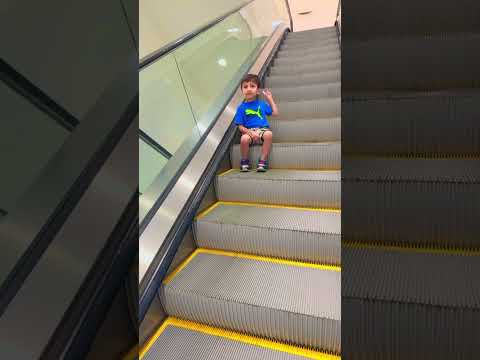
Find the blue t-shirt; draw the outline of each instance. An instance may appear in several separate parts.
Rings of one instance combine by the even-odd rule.
[[[234,119],[236,125],[242,125],[248,129],[252,128],[256,128],[269,127],[266,115],[272,115],[272,110],[269,104],[262,100],[254,100],[249,102],[243,102],[237,109]]]

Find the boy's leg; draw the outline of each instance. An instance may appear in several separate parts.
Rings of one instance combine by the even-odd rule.
[[[246,134],[243,134],[241,137],[240,147],[241,153],[241,158],[244,159],[248,159],[249,150],[249,146],[252,140],[250,136]]]
[[[273,139],[273,135],[272,131],[268,130],[266,130],[263,134],[263,142],[261,156],[260,160],[267,160],[270,152]]]
[[[250,166],[249,163],[248,156],[249,150],[249,146],[252,140],[250,136],[244,133],[241,137],[240,147],[241,155],[240,169],[242,172],[249,171]]]

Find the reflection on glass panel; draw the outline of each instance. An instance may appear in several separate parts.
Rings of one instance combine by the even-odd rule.
[[[176,56],[189,98],[196,118],[201,126],[200,130],[203,131],[213,121],[230,94],[236,87],[238,82],[254,59],[252,55],[266,37],[252,39],[251,31],[246,20],[237,12],[214,27],[205,32],[175,51]]]
[[[147,188],[151,185],[155,178],[160,172],[163,167],[164,167],[168,160],[158,152],[143,141],[144,140],[139,139],[139,155],[140,159],[139,180],[139,189],[140,193],[144,193]]]
[[[192,134],[192,130],[196,129],[196,122],[191,112],[190,107],[173,54],[170,54],[153,63],[141,71],[139,77],[140,105],[139,103],[140,123],[140,128],[156,141],[173,154],[180,146],[185,139]]]
[[[4,84],[0,82],[0,97],[2,101],[2,119],[0,123],[0,162],[2,169],[0,179],[0,208],[9,213],[21,197],[35,181],[44,167],[59,149],[70,133],[47,115]]]

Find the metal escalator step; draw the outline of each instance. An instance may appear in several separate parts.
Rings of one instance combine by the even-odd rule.
[[[265,82],[267,87],[284,86],[290,86],[314,84],[319,84],[326,83],[337,82],[341,80],[341,73],[340,69],[336,69],[338,61],[330,64],[334,68],[328,68],[323,72],[319,73],[312,69],[308,72],[293,74],[289,72],[286,74],[276,73],[278,69],[277,70],[273,66],[270,73]]]
[[[302,75],[306,73],[321,73],[335,71],[340,72],[341,70],[339,66],[340,62],[340,56],[336,56],[317,62],[311,62],[299,64],[292,63],[280,64],[272,66],[270,70],[270,75],[286,75],[295,76]],[[340,81],[340,76],[333,81]]]
[[[334,26],[328,26],[330,27],[317,28],[306,30],[291,32],[288,33],[288,36],[296,37],[305,36],[311,36],[309,35],[317,36],[321,34],[330,34],[335,33],[336,35],[336,27]]]
[[[303,119],[279,120],[272,118],[269,121],[274,137],[275,141],[280,142],[285,142],[289,141],[294,142],[321,142],[340,141],[341,137],[341,120],[340,116],[335,118]]]
[[[302,49],[307,50],[315,48],[321,48],[325,46],[335,45],[339,46],[338,37],[328,37],[330,38],[318,39],[313,42],[309,41],[296,41],[287,39],[282,43],[280,47],[280,51],[289,50],[287,51],[294,50],[298,51]]]
[[[339,360],[340,357],[303,348],[243,334],[171,317],[169,317],[161,326],[146,349],[141,352],[140,360],[206,360],[219,359],[284,360],[309,359],[326,360]]]
[[[277,101],[280,114],[275,118],[280,119],[320,118],[327,117],[340,117],[341,111],[341,97],[336,97],[334,98],[327,98],[311,100],[293,101]]]
[[[341,168],[341,146],[340,142],[325,142],[321,143],[273,143],[269,156],[269,167],[272,169],[299,169],[336,170]],[[249,158],[252,166],[255,166],[261,154],[261,146],[251,146],[249,153]],[[231,147],[231,160],[233,164],[240,165],[240,143]]]
[[[399,159],[392,158],[376,159],[362,158],[356,159],[344,158],[344,165],[342,175],[342,193],[352,200],[342,213],[345,238],[355,242],[370,242],[388,245],[448,248],[480,249],[480,223],[477,218],[480,211],[480,168],[478,159],[417,159],[413,158]]]
[[[437,156],[470,155],[480,155],[480,105],[480,91],[449,90],[448,92],[409,93],[398,94],[389,98],[367,98],[361,101],[345,101],[342,108],[344,125],[344,137],[343,150],[349,153],[356,153],[384,155],[397,154],[426,156],[437,154]],[[363,141],[366,137],[370,141]]]
[[[319,33],[304,34],[296,33],[291,33],[287,34],[285,41],[294,42],[314,42],[320,40],[320,41],[326,39],[337,39],[337,32],[335,31],[327,31],[329,32]]]
[[[347,349],[362,349],[362,356],[354,358],[381,360],[386,358],[395,360],[406,359],[475,359],[480,350],[478,335],[480,331],[480,287],[478,287],[478,275],[480,271],[480,255],[466,255],[442,253],[431,253],[419,249],[403,250],[395,250],[342,246],[342,260],[344,267],[342,278],[342,311],[344,318],[348,316],[357,319],[355,327],[345,327],[342,332],[343,357],[353,356]],[[401,346],[408,343],[412,346]]]
[[[310,85],[290,87],[276,87],[271,89],[276,101],[290,101],[311,100],[318,99],[326,97],[341,97],[341,84],[342,83],[338,82],[331,83]]]
[[[289,58],[293,58],[302,59],[302,57],[316,57],[320,56],[325,53],[340,51],[338,44],[333,44],[320,47],[305,49],[300,49],[296,51],[294,50],[280,50],[277,54],[276,59]]]
[[[304,66],[309,64],[328,61],[332,59],[339,61],[340,57],[340,51],[337,47],[337,49],[329,50],[322,52],[314,54],[305,54],[302,56],[284,56],[275,58],[274,62],[274,66],[289,65],[293,65]]]
[[[308,347],[308,348],[340,354],[340,349],[341,293],[340,268],[297,262],[202,249],[197,249],[178,270],[165,279],[160,289],[160,298],[168,315],[210,325]]]
[[[272,204],[300,206],[322,208],[330,208],[339,209],[341,193],[340,171],[331,171],[279,170],[271,169],[264,173],[248,172],[250,173],[243,173],[236,169],[234,171],[227,173],[222,176],[217,176],[215,181],[218,199],[224,201],[230,201],[251,202],[267,204]]]
[[[303,261],[328,264],[341,264],[341,253],[340,240],[341,236],[340,225],[340,211],[274,206],[255,204],[247,204],[223,202],[218,202],[205,212],[199,215],[194,223],[195,238],[199,247],[217,249]]]

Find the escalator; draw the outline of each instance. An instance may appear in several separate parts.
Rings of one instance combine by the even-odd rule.
[[[193,219],[183,216],[185,236],[165,276],[158,282],[149,283],[158,289],[151,306],[161,307],[166,315],[141,350],[140,359],[205,359],[209,358],[286,359],[302,358],[317,359],[339,359],[341,350],[340,211],[340,56],[337,28],[332,27],[287,34],[276,41],[260,74],[266,87],[270,88],[279,107],[280,116],[270,119],[274,141],[269,160],[269,170],[265,173],[239,171],[239,136],[230,124],[231,138],[218,157],[222,159],[217,165]],[[256,146],[250,150],[250,162],[258,161],[260,148]]]
[[[343,357],[350,359],[436,359],[476,359],[480,350],[479,254],[480,170],[479,83],[480,75],[478,64],[480,60],[478,22],[479,3],[464,1],[456,3],[429,1],[405,1],[399,6],[374,1],[346,2],[345,14],[356,14],[345,18],[342,40],[342,125],[342,194],[347,200],[342,208],[342,259],[343,269],[342,318],[346,325],[342,330]]]

